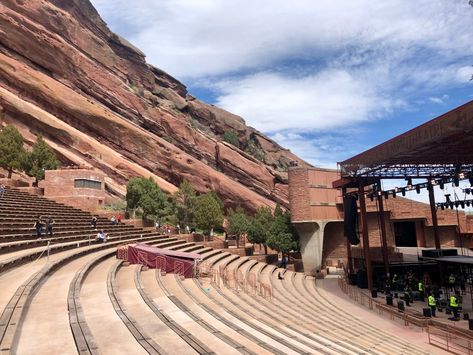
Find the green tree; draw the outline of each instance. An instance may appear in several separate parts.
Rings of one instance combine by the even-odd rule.
[[[208,235],[212,229],[217,228],[222,226],[224,217],[223,214],[223,209],[220,201],[216,200],[214,193],[209,192],[200,196],[197,198],[194,213],[194,220],[197,227],[202,229],[205,232],[203,233]]]
[[[248,238],[251,243],[260,244],[264,245],[265,252],[267,255],[267,240],[270,234],[273,221],[273,217],[271,209],[268,207],[260,207],[254,216],[251,220],[250,228],[248,234]]]
[[[173,213],[171,204],[169,202],[165,193],[163,192],[152,178],[137,177],[129,180],[127,187],[127,193],[126,195],[127,207],[135,212],[137,208],[141,209],[143,214],[142,215],[143,219],[150,217],[160,218],[169,217]]]
[[[25,170],[28,175],[35,178],[36,184],[45,177],[45,170],[53,170],[58,168],[59,163],[54,152],[50,146],[45,142],[41,135],[38,135],[36,141],[33,145],[31,153],[26,153],[25,166]]]
[[[277,205],[275,210],[272,223],[268,237],[267,242],[268,246],[273,249],[283,253],[287,253],[293,250],[298,250],[298,237],[296,232],[291,223],[290,218],[290,211],[283,212],[279,205]]]
[[[0,131],[0,166],[8,171],[8,178],[11,178],[13,170],[18,170],[22,168],[25,155],[25,151],[23,147],[23,137],[15,127],[9,124]]]
[[[225,131],[223,135],[223,140],[239,148],[240,146],[240,144],[237,133],[236,134],[235,130],[227,130],[229,131]]]
[[[183,227],[192,225],[194,213],[195,206],[197,197],[196,192],[192,185],[188,181],[184,180],[180,185],[179,190],[175,193],[174,197],[176,214],[178,223]]]
[[[241,235],[249,232],[251,225],[251,221],[242,208],[238,207],[236,210],[230,209],[227,214],[228,224],[228,229],[231,234],[237,235],[237,248],[239,247],[239,243]]]

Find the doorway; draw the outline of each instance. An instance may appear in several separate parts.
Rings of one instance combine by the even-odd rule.
[[[394,222],[395,243],[397,247],[417,247],[416,227],[414,221],[408,221],[406,222]]]

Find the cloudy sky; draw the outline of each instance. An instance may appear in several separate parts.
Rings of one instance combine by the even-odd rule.
[[[190,93],[205,101],[215,104],[242,116],[250,126],[257,128],[314,165],[335,168],[336,163],[437,116],[473,98],[473,26],[473,7],[468,0],[386,0],[377,2],[370,0],[142,0],[91,0],[112,30],[126,38],[146,53],[148,62],[163,69],[187,85]]]

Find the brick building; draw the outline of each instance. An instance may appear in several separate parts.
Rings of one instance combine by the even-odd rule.
[[[41,181],[39,186],[44,189],[44,196],[53,200],[85,210],[93,212],[101,208],[106,198],[104,174],[95,170],[83,168],[79,169],[71,169],[49,170],[45,172],[45,179]]]
[[[340,190],[332,188],[332,182],[339,179],[338,171],[334,170],[316,168],[294,167],[289,169],[289,198],[293,223],[299,233],[304,267],[307,274],[315,274],[325,266],[340,262],[346,263],[347,253],[347,245],[343,230],[343,204]],[[390,248],[392,259],[400,256],[395,253],[394,247],[435,247],[430,205],[397,196],[399,197],[384,200],[385,217],[387,233],[387,243]],[[437,210],[441,247],[472,247],[471,237],[473,230],[473,220],[462,211],[450,210]],[[367,203],[369,240],[372,251],[372,257],[375,262],[381,260],[381,239],[376,202],[371,202],[368,198]],[[354,257],[361,256],[361,250],[357,247],[352,247],[352,253]]]

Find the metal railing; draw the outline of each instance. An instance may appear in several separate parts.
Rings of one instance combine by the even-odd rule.
[[[211,269],[211,283],[216,287],[221,287],[221,285],[231,288],[237,291],[241,290],[247,293],[260,296],[269,300],[272,298],[273,292],[271,285],[258,281],[255,275],[250,273],[246,277],[241,270],[231,270],[220,264],[219,268]]]
[[[340,276],[338,279],[338,283],[341,290],[351,298],[362,305],[367,306],[370,310],[376,309],[380,315],[387,314],[390,318],[392,320],[398,319],[402,320],[405,326],[412,324],[421,327],[423,331],[428,326],[429,318],[418,315],[405,312],[397,309],[391,306],[386,305],[376,300],[365,294],[356,288],[348,285],[347,280],[345,276]]]
[[[457,354],[464,354],[473,355],[473,339],[459,335],[450,331],[437,328],[432,326],[428,326],[427,329],[429,344],[440,348],[452,353]]]

